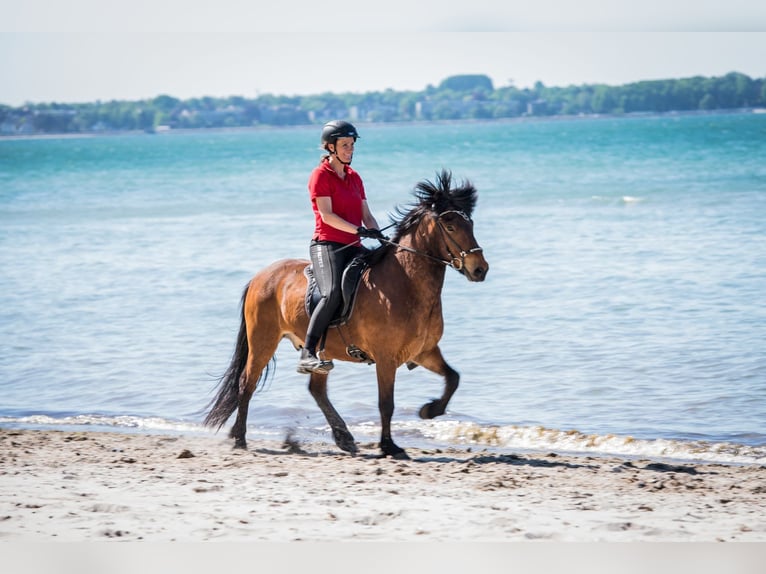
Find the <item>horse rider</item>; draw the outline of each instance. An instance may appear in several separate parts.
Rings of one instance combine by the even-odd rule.
[[[342,302],[341,281],[343,270],[350,261],[363,250],[360,238],[384,239],[379,226],[368,205],[363,182],[359,174],[351,166],[356,141],[359,137],[357,130],[351,123],[341,120],[335,120],[324,124],[321,135],[321,146],[327,153],[310,175],[308,189],[315,220],[315,227],[309,250],[313,271],[321,297],[310,318],[309,325],[297,368],[298,373],[328,373],[333,367],[332,361],[324,361],[318,357],[317,346]]]

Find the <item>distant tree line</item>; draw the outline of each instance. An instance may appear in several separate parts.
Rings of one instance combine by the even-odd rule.
[[[703,111],[745,108],[766,107],[766,78],[753,79],[741,73],[733,72],[721,77],[700,77],[637,82],[618,86],[596,84],[562,87],[548,87],[539,82],[530,88],[518,88],[512,85],[496,89],[487,75],[462,75],[449,77],[436,86],[430,85],[421,91],[385,91],[362,93],[327,93],[305,96],[279,96],[268,94],[250,98],[235,96],[224,98],[206,97],[182,100],[168,95],[137,101],[115,101],[74,104],[42,103],[13,107],[0,105],[0,135],[71,133],[93,133],[126,130],[157,131],[171,129],[301,125],[323,122],[333,118],[346,118],[358,121],[387,122],[512,118],[526,116],[553,116]]]

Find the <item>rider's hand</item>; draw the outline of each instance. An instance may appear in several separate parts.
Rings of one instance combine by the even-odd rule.
[[[379,229],[372,228],[358,227],[357,230],[357,235],[363,238],[369,238],[381,240],[382,239],[388,239],[382,233]]]

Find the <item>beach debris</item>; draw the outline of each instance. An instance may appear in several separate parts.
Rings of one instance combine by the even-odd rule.
[[[192,458],[196,456],[188,449],[183,449],[177,458],[181,459]]]
[[[210,486],[198,486],[193,488],[193,492],[200,493],[215,492],[223,490],[223,486],[219,485],[212,485]]]
[[[101,503],[97,503],[86,509],[89,511],[95,513],[118,513],[130,511],[130,507],[122,505],[115,504]]]
[[[693,466],[674,465],[658,462],[656,463],[651,463],[646,465],[644,469],[651,470],[662,472],[677,472],[695,475],[699,473]]]

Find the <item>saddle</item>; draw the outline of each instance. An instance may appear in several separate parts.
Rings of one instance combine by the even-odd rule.
[[[362,257],[355,257],[345,268],[341,279],[342,302],[331,321],[328,327],[336,327],[346,324],[351,317],[358,287],[363,272],[368,266]],[[310,317],[321,297],[315,278],[312,266],[308,265],[304,270],[308,283],[305,299],[306,312]]]

